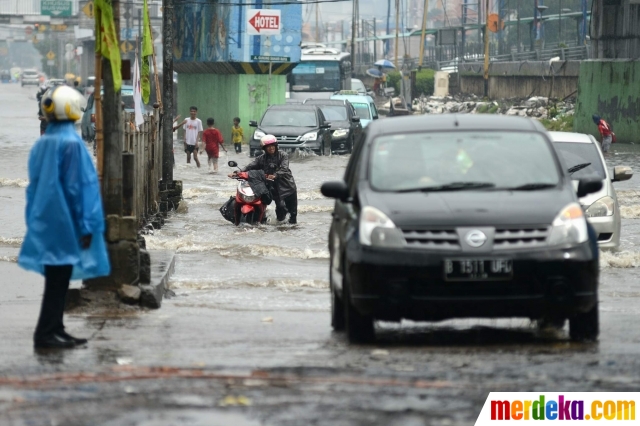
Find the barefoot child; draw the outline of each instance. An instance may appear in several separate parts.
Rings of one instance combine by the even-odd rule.
[[[205,147],[208,157],[208,162],[210,170],[210,173],[218,173],[218,166],[219,148],[221,147],[226,152],[223,143],[224,143],[223,138],[219,130],[214,127],[214,118],[207,118],[207,129],[203,133],[203,139],[205,143]]]
[[[234,124],[232,128],[232,141],[234,145],[235,150],[236,154],[241,152],[241,145],[244,140],[243,128],[239,126],[241,120],[238,116],[233,119]]]

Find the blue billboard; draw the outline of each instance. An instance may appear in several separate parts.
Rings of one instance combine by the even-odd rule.
[[[204,0],[193,0],[188,3],[179,3],[175,5],[174,34],[174,60],[177,65],[181,63],[213,63],[217,62],[236,63],[258,63],[250,57],[267,55],[288,57],[292,63],[300,61],[300,52],[302,17],[302,5],[296,1],[290,4],[273,6],[264,5],[259,1],[248,5],[242,0],[226,0],[221,4]],[[281,34],[269,36],[267,41],[267,36],[247,34],[248,16],[249,9],[264,9],[262,8],[281,9]]]

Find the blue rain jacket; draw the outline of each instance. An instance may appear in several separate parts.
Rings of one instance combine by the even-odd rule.
[[[104,238],[105,224],[97,174],[91,158],[83,142],[77,133],[72,122],[50,122],[45,133],[35,144],[30,153],[28,168],[29,176],[29,184],[26,191],[26,219],[27,229],[18,260],[19,265],[25,269],[44,274],[44,265],[73,265],[72,279],[86,279],[109,275],[110,267]],[[92,241],[89,249],[83,250],[80,244],[81,236],[92,234]]]

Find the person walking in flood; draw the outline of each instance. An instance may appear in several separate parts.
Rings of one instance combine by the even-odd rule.
[[[63,317],[67,291],[71,280],[82,280],[108,275],[110,267],[104,236],[105,228],[103,211],[97,174],[90,155],[73,124],[82,116],[81,108],[87,103],[76,90],[67,86],[58,86],[46,92],[41,100],[41,107],[48,124],[45,134],[41,136],[31,149],[28,164],[29,184],[26,191],[26,232],[17,262],[22,268],[42,274],[45,278],[45,286],[41,309],[34,336],[34,348],[70,348],[87,343],[86,339],[73,337],[64,330]]]
[[[611,145],[614,141],[614,133],[613,133],[610,125],[603,119],[599,115],[595,114],[592,117],[594,123],[598,126],[598,130],[601,136],[601,144],[603,152],[606,153],[610,150]]]
[[[198,153],[199,149],[198,145],[202,140],[203,128],[201,120],[197,118],[197,107],[193,105],[190,109],[190,118],[185,120],[183,128],[185,131],[185,151],[187,155],[187,163],[191,164],[191,154],[193,154],[194,160],[198,168],[201,166],[198,157]]]
[[[214,127],[214,118],[207,118],[207,124],[208,128],[203,132],[203,139],[205,144],[205,148],[208,158],[209,169],[210,173],[218,173],[218,168],[219,150],[220,146],[226,153],[224,146],[224,141],[220,131]]]

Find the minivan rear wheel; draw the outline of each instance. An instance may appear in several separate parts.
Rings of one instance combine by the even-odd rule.
[[[570,318],[569,320],[570,338],[574,341],[596,341],[599,334],[599,315],[598,302],[596,302],[592,309],[584,313],[580,313]]]
[[[360,314],[353,306],[351,302],[351,280],[349,272],[345,270],[343,289],[344,318],[347,337],[350,343],[369,343],[375,340],[374,322],[373,317]]]

